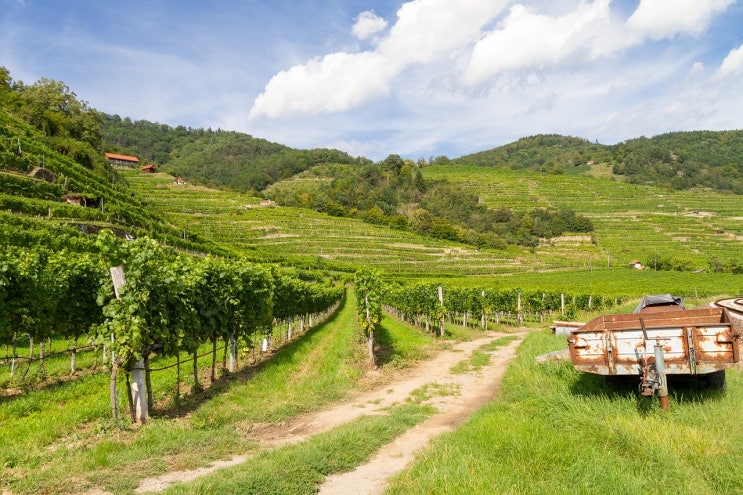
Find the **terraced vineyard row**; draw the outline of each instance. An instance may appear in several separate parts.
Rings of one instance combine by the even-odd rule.
[[[592,203],[584,199],[580,201],[596,228],[595,234],[554,239],[532,250],[512,247],[505,251],[479,250],[473,247],[428,239],[406,232],[370,225],[354,219],[332,217],[305,209],[278,207],[256,207],[260,199],[240,194],[187,185],[177,185],[174,178],[166,174],[144,174],[131,170],[125,172],[128,181],[152,207],[160,210],[185,230],[208,237],[254,260],[286,261],[302,266],[341,269],[352,273],[361,264],[377,268],[389,278],[438,280],[442,278],[459,279],[458,284],[494,285],[501,287],[539,287],[570,292],[577,290],[632,297],[652,292],[673,292],[688,296],[724,293],[737,294],[742,286],[739,276],[709,273],[641,272],[627,268],[629,261],[637,259],[646,264],[651,255],[661,259],[681,258],[692,263],[691,270],[709,269],[709,258],[736,259],[742,246],[739,231],[743,216],[743,207],[736,207],[725,194],[701,200],[689,192],[657,194],[648,204],[671,203],[673,211],[642,210],[637,204],[618,213],[591,210]],[[510,172],[484,170],[478,187],[486,189],[500,177],[504,191],[511,182],[523,182]],[[602,181],[588,177],[561,176],[567,185]],[[689,210],[678,206],[692,200],[707,209]],[[557,198],[564,188],[558,181],[553,192],[545,198]],[[605,179],[608,186],[617,186],[621,189],[634,187]],[[449,180],[460,180],[461,176],[454,172]],[[508,205],[508,197],[499,197],[501,204]],[[621,201],[615,196],[611,201],[618,205]],[[544,187],[537,182],[532,187]]]
[[[610,213],[640,210],[676,212],[677,205],[667,200],[664,191],[650,187],[642,187],[608,179],[581,175],[552,175],[523,171],[515,171],[472,166],[432,166],[423,169],[424,178],[443,179],[462,184],[472,191],[477,193],[484,202],[493,208],[504,207],[522,211],[545,207],[570,209],[584,213]]]
[[[482,167],[452,166],[423,168],[426,178],[442,178],[463,184],[475,192],[491,207],[507,207],[524,210],[540,207],[569,208],[592,219],[596,229],[595,238],[600,251],[621,265],[636,259],[645,262],[650,256],[687,258],[697,269],[707,268],[711,260],[736,261],[743,246],[743,202],[739,196],[705,191],[666,191],[654,187],[633,185],[614,180],[587,176],[547,175]]]
[[[355,219],[332,217],[306,209],[279,207],[261,207],[257,198],[185,184],[179,185],[167,174],[142,174],[134,170],[124,170],[123,174],[131,185],[152,207],[157,208],[186,230],[211,238],[255,259],[286,260],[321,266],[327,261],[338,268],[354,271],[361,262],[401,276],[457,276],[492,275],[530,270],[547,270],[568,267],[583,268],[592,259],[602,258],[603,254],[584,237],[577,241],[565,240],[543,246],[532,252],[514,248],[505,251],[479,250],[473,247],[428,239],[411,233],[367,224]]]

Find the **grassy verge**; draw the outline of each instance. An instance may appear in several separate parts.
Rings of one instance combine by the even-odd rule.
[[[425,334],[402,322],[385,314],[379,327],[375,332],[375,353],[378,365],[383,368],[404,368],[412,362],[430,357],[434,349],[441,346],[441,342],[437,340],[432,334]]]
[[[739,412],[743,404],[743,374],[740,369],[728,370],[728,390],[727,394],[691,387],[677,386],[671,389],[671,410],[662,412],[655,400],[639,398],[634,389],[612,389],[599,376],[575,372],[569,362],[534,365],[534,356],[565,346],[564,337],[555,337],[546,332],[536,332],[529,335],[520,349],[520,354],[504,378],[501,397],[475,415],[460,429],[442,437],[405,472],[397,477],[388,490],[388,494],[473,493],[563,494],[587,493],[726,494],[743,492],[743,479],[739,470],[743,457],[743,431],[739,422]]]
[[[290,495],[315,494],[328,475],[348,471],[369,460],[378,449],[427,417],[431,410],[430,406],[408,405],[391,408],[390,416],[365,416],[328,432],[317,435],[302,443],[264,452],[240,465],[217,472],[192,483],[175,486],[164,493],[168,494],[200,494],[209,493],[232,494],[283,494]]]

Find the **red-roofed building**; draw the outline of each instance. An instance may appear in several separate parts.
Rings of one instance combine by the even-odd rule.
[[[112,153],[104,153],[105,156],[109,163],[116,164],[135,165],[139,165],[139,160],[137,157],[131,156]]]
[[[148,164],[141,167],[142,172],[147,173],[155,173],[156,171],[156,166],[153,164]]]

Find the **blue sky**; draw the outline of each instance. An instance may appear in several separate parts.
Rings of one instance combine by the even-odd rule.
[[[323,0],[221,1],[161,0],[114,2],[98,0],[0,0],[0,65],[8,68],[14,80],[30,84],[43,77],[63,81],[83,100],[102,112],[168,124],[236,130],[297,148],[331,147],[378,160],[392,153],[414,159],[445,155],[451,158],[496,147],[528,135],[558,133],[610,144],[631,138],[681,130],[743,129],[743,0],[525,0],[518,2],[502,0]]]

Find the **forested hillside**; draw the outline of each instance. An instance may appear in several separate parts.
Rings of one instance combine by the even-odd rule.
[[[589,162],[607,162],[613,158],[609,147],[593,143],[581,138],[556,135],[538,135],[520,139],[514,142],[493,149],[471,154],[450,161],[455,164],[462,164],[509,168],[514,170],[525,169],[550,173],[557,173],[574,172],[575,167],[580,172],[587,171],[585,165]]]
[[[540,238],[551,238],[566,232],[589,232],[593,230],[591,222],[569,210],[534,209],[526,213],[517,213],[508,208],[490,209],[479,200],[478,196],[444,179],[433,181],[424,179],[419,166],[395,154],[379,162],[352,166],[316,167],[293,180],[276,184],[265,191],[266,196],[284,205],[309,208],[335,216],[355,217],[376,225],[384,225],[401,230],[406,230],[428,237],[456,241],[480,247],[503,249],[509,244],[537,246]]]
[[[614,174],[632,183],[669,187],[677,190],[703,187],[743,194],[743,130],[733,131],[697,131],[668,133],[650,138],[642,137],[613,145],[602,145],[578,138],[555,135],[541,135],[524,138],[507,145],[455,159],[452,163],[508,168],[516,170],[523,169],[557,174],[566,173],[584,173],[598,165],[608,166]]]
[[[630,182],[663,185],[678,189],[686,189],[696,187],[707,187],[719,190],[743,194],[743,131],[693,131],[663,134],[649,139],[644,137],[627,141],[612,147],[612,165],[614,174],[625,176]]]
[[[102,121],[102,134],[109,149],[128,153],[152,161],[174,175],[182,176],[188,180],[215,187],[227,187],[237,191],[260,191],[276,181],[290,177],[315,165],[330,163],[350,164],[368,161],[363,159],[355,159],[342,151],[327,149],[299,150],[242,133],[219,130],[186,128],[182,126],[173,127],[144,120],[135,121],[115,115],[104,115]]]

